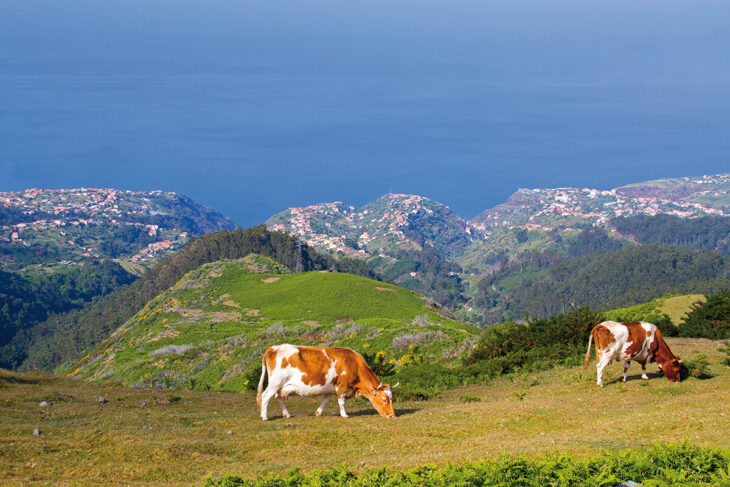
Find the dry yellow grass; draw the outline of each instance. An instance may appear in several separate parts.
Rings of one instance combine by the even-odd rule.
[[[668,314],[675,325],[680,325],[688,311],[690,310],[692,304],[696,302],[704,302],[706,299],[705,295],[699,294],[690,294],[665,298],[659,310],[664,313]]]
[[[480,460],[503,453],[541,455],[551,451],[587,455],[606,449],[633,448],[657,441],[672,442],[686,439],[699,445],[730,447],[730,394],[730,369],[720,365],[719,341],[676,339],[669,342],[674,352],[687,359],[700,352],[708,354],[715,377],[705,380],[690,379],[675,385],[656,373],[649,382],[639,380],[639,366],[633,365],[626,385],[611,382],[603,389],[595,387],[595,368],[556,369],[537,374],[501,379],[490,384],[447,390],[439,400],[419,403],[397,402],[398,419],[384,420],[364,400],[347,401],[351,419],[335,417],[336,405],[329,404],[326,417],[313,417],[318,401],[312,398],[290,398],[289,409],[295,417],[284,421],[274,401],[271,406],[272,422],[259,421],[253,396],[131,389],[84,383],[70,379],[39,375],[21,375],[3,372],[0,381],[0,485],[87,485],[91,484],[160,485],[191,485],[199,482],[208,474],[230,472],[245,476],[284,471],[291,467],[302,467],[305,471],[345,463],[358,470],[383,466],[400,469],[422,464]],[[606,377],[616,379],[620,373],[620,364],[610,366]],[[461,403],[461,396],[480,397],[481,402]],[[54,396],[54,392],[73,394],[73,401]],[[43,400],[52,400],[53,406],[44,409],[37,405]],[[32,436],[33,428],[39,428],[47,437]],[[9,378],[14,375],[29,382],[20,384]],[[97,396],[105,396],[110,402],[99,405]]]

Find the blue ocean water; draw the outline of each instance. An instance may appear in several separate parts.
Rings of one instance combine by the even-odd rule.
[[[503,201],[519,187],[584,186],[607,188],[647,179],[730,172],[730,5],[729,1],[621,0],[611,2],[518,0],[376,0],[288,2],[276,0],[3,0],[0,4],[0,192],[35,187],[112,187],[137,190],[161,189],[185,194],[222,211],[243,226],[255,224],[286,207],[338,200],[358,206],[389,192],[419,193],[445,203],[465,218]]]

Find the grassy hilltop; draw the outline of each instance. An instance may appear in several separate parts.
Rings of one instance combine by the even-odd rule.
[[[252,254],[242,259],[220,261],[205,265],[187,274],[174,286],[152,300],[99,347],[66,370],[75,377],[132,386],[237,391],[253,386],[259,376],[261,355],[268,346],[284,342],[347,347],[363,353],[384,353],[387,359],[403,364],[415,357],[438,361],[454,356],[464,343],[478,333],[478,328],[440,316],[428,302],[416,293],[388,284],[345,273],[313,272],[295,274],[274,260]]]

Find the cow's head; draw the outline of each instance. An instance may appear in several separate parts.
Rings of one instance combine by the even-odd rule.
[[[396,418],[393,406],[393,398],[392,389],[398,385],[398,384],[392,387],[386,384],[381,384],[376,388],[371,388],[369,398],[373,405],[380,415],[389,418]]]
[[[680,358],[674,355],[671,359],[667,360],[661,364],[661,368],[668,380],[675,382],[680,381],[681,377],[681,365]]]

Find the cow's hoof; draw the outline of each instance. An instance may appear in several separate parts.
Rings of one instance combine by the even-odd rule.
[[[318,417],[322,416],[322,412],[318,411],[316,411],[315,415]]]
[[[642,376],[642,380],[649,380],[649,377],[645,376]]]
[[[292,418],[292,415],[288,413],[286,414],[284,414],[283,417],[286,418]]]
[[[626,378],[621,378],[621,382],[624,383],[626,382]]]
[[[268,418],[261,418],[263,422],[264,421],[268,421]]]

